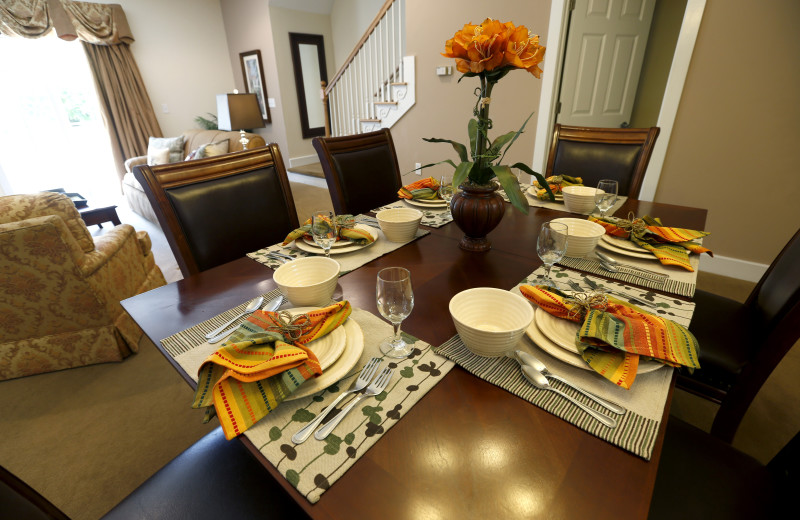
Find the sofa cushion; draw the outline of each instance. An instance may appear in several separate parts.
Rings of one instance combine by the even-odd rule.
[[[194,157],[196,159],[200,159],[200,158],[217,156],[225,154],[229,152],[229,140],[223,140],[217,142],[204,145],[200,147]]]
[[[149,147],[148,152],[147,164],[152,166],[153,165],[157,165],[168,164],[170,161],[170,148],[158,148],[150,149]]]
[[[169,163],[179,162],[183,160],[184,152],[184,136],[164,138],[150,137],[149,139],[147,157],[148,155],[148,164],[164,164],[151,162],[158,150],[169,149]]]

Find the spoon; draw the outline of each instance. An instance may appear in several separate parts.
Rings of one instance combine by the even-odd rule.
[[[251,313],[257,310],[260,306],[263,301],[264,297],[259,297],[250,302],[250,303],[244,311],[216,329],[212,331],[205,335],[206,339],[210,339],[220,334],[225,328],[229,326],[241,317]]]
[[[604,425],[610,428],[615,428],[617,425],[617,421],[590,408],[550,385],[546,377],[541,373],[537,371],[532,367],[527,365],[522,365],[522,372],[524,377],[534,386],[540,389],[553,391],[577,406]]]
[[[589,398],[616,414],[625,414],[625,408],[605,400],[596,395],[582,389],[574,385],[565,379],[559,376],[554,374],[548,370],[544,363],[532,355],[520,350],[516,350],[517,359],[521,366],[529,365],[541,373],[547,378],[557,380],[563,383]]]
[[[618,272],[620,267],[625,268],[627,273],[642,278],[660,281],[666,280],[670,277],[663,273],[659,273],[639,267],[627,265],[622,263],[610,256],[600,251],[594,251],[600,261],[601,265],[607,270],[611,272]],[[638,271],[638,273],[634,272],[629,272],[626,270]]]

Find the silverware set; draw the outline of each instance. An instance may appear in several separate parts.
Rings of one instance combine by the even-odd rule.
[[[235,331],[242,322],[237,322],[239,319],[256,311],[263,301],[264,297],[258,297],[249,304],[245,311],[235,317],[216,329],[206,334],[205,336],[209,344],[215,344],[223,340]],[[280,307],[284,299],[282,295],[279,296],[267,302],[262,309],[264,311],[275,311]]]
[[[330,421],[315,433],[315,439],[320,440],[325,439],[353,408],[363,399],[380,394],[388,385],[393,375],[394,370],[388,367],[384,368],[378,375],[374,377],[381,364],[381,358],[373,357],[365,364],[356,380],[352,383],[350,388],[342,393],[312,421],[292,436],[292,442],[299,444],[307,440],[314,431],[329,413],[349,394],[359,394],[342,410]]]
[[[295,257],[276,251],[270,251],[265,255],[269,258],[285,263],[295,260]]]
[[[584,280],[592,291],[601,291],[627,300],[632,303],[635,303],[642,306],[657,310],[658,308],[655,304],[646,300],[630,295],[601,288],[596,283],[585,277]],[[573,280],[569,280],[566,282],[575,292],[585,292],[586,289]]]
[[[550,372],[542,362],[530,354],[520,350],[516,350],[514,359],[520,364],[523,376],[534,386],[540,389],[553,391],[584,411],[604,425],[610,428],[615,428],[618,424],[616,419],[587,406],[550,384],[549,380],[556,380],[566,385],[590,399],[611,412],[618,415],[623,415],[626,411],[623,407],[608,401],[571,383],[565,379]]]
[[[610,272],[619,272],[657,283],[664,284],[669,278],[668,274],[660,273],[617,261],[616,259],[600,251],[594,251],[599,260],[600,266],[604,269]]]

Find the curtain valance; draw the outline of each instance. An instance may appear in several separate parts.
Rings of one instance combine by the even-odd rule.
[[[124,12],[120,4],[103,4],[65,0],[8,0],[0,3],[0,34],[15,35],[27,38],[39,38],[49,33],[51,29],[55,29],[57,36],[65,40],[73,40],[77,38],[85,42],[97,45],[116,45],[122,43],[129,44],[134,41]]]

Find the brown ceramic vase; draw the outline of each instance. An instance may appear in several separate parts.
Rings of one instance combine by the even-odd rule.
[[[498,185],[494,182],[489,185],[475,185],[468,183],[461,184],[459,191],[454,195],[451,201],[451,209],[454,221],[465,234],[458,245],[464,250],[478,252],[491,250],[491,243],[486,236],[501,222],[505,209],[505,203],[501,196],[496,193]]]

